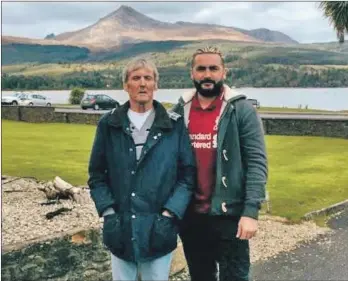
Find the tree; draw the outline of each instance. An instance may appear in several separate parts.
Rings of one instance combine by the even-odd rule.
[[[330,20],[330,24],[333,24],[334,28],[335,29],[340,43],[344,42],[345,33],[348,33],[348,1],[325,1],[320,3],[319,7],[324,11],[324,15]]]
[[[72,104],[80,104],[83,97],[85,93],[85,91],[83,89],[79,88],[76,88],[72,89],[72,90],[70,94],[69,101]]]

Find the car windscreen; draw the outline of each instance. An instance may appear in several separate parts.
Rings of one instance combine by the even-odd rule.
[[[94,95],[86,95],[85,100],[97,99],[96,98],[96,96]]]

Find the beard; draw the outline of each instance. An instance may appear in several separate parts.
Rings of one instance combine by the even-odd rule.
[[[201,81],[193,80],[195,87],[198,93],[205,97],[216,97],[220,95],[222,87],[223,87],[223,80],[217,81],[217,82],[213,80],[209,79],[205,79]],[[201,86],[205,83],[209,83],[213,84],[213,88],[209,89],[206,89]]]

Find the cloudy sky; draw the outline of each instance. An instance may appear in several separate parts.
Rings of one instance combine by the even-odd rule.
[[[318,9],[318,2],[209,2],[135,2],[27,2],[2,2],[2,34],[16,36],[35,38],[43,38],[48,34],[53,33],[58,34],[64,32],[77,30],[93,24],[106,15],[119,8],[121,4],[130,6],[142,13],[157,20],[169,22],[186,21],[201,23],[210,23],[236,27],[247,29],[266,28],[283,32],[301,43],[324,42],[336,41],[336,35],[329,23],[322,15],[322,11]]]

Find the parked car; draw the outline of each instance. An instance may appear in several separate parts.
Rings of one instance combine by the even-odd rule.
[[[250,103],[251,101],[251,103],[254,107],[259,108],[260,106],[259,100],[258,102],[257,99],[247,99]]]
[[[91,108],[95,110],[116,108],[120,106],[119,102],[118,102],[112,98],[104,94],[87,94],[81,101],[81,108],[84,110],[88,108]]]
[[[37,94],[22,94],[20,98],[19,105],[26,106],[46,106],[50,107],[51,106],[51,102],[50,101],[47,97]]]
[[[1,104],[4,105],[13,105],[15,106],[19,104],[20,98],[23,93],[21,93],[17,92],[12,95],[6,95],[2,96],[1,100]]]

